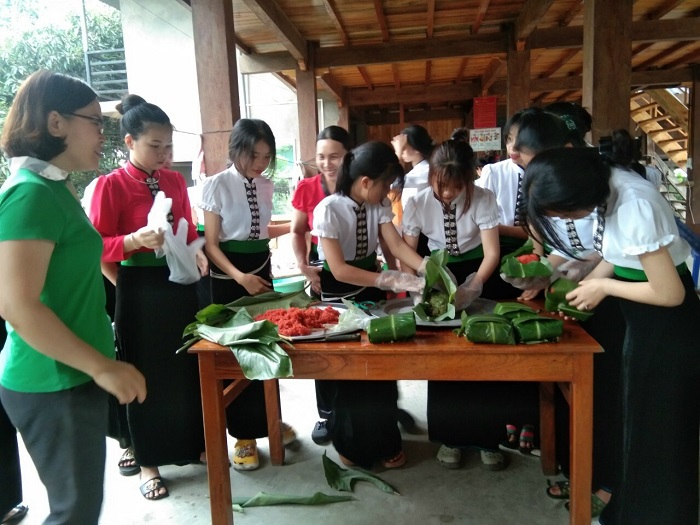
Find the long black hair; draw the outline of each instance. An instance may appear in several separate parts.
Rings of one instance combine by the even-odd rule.
[[[394,187],[398,196],[403,186],[404,178],[404,171],[393,149],[387,144],[376,141],[370,141],[345,154],[338,169],[338,175],[335,192],[349,197],[353,183],[361,177],[365,176],[374,181],[392,180],[396,178],[397,182]]]
[[[407,127],[400,132],[402,134],[407,136],[407,143],[421,154],[425,160],[429,159],[434,147],[434,142],[427,130],[422,126],[414,124]]]
[[[529,234],[538,238],[571,257],[576,257],[570,246],[559,238],[557,231],[548,215],[553,212],[561,213],[587,211],[592,212],[596,207],[605,203],[610,195],[609,183],[611,172],[611,167],[606,159],[594,148],[555,148],[538,153],[526,168],[522,183],[523,198],[519,211],[523,226]]]
[[[576,147],[585,147],[588,145],[585,140],[585,135],[591,130],[592,122],[592,117],[588,111],[577,103],[561,101],[552,103],[545,107],[545,111],[556,115],[563,120],[567,128],[569,142]]]
[[[344,149],[349,152],[352,148],[352,143],[350,135],[347,130],[339,126],[332,125],[325,128],[317,135],[316,142],[323,140],[332,140],[338,142],[343,145]]]

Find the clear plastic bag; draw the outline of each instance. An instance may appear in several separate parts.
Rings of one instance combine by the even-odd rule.
[[[185,285],[197,282],[201,277],[199,269],[197,265],[196,256],[197,252],[202,249],[205,242],[205,238],[197,238],[188,245],[187,239],[188,224],[186,218],[180,218],[177,229],[177,233],[174,235],[171,225],[167,224],[165,231],[163,249],[170,272],[169,281]]]

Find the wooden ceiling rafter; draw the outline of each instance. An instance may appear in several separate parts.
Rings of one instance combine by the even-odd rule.
[[[505,67],[507,63],[497,58],[492,58],[481,77],[481,96],[487,96],[488,91],[498,78]]]
[[[431,77],[432,62],[430,60],[426,61],[425,74],[425,85],[428,86],[430,85]]]
[[[361,66],[357,67],[359,73],[364,81],[367,88],[371,91],[375,88],[374,87],[372,83],[368,73],[365,67]]]
[[[347,33],[341,21],[340,16],[334,4],[334,0],[321,0],[323,5],[326,10],[342,41],[343,45],[349,45],[350,41]]]
[[[396,65],[394,62],[391,66],[392,76],[395,90],[399,91],[401,87],[400,76],[397,63]]]
[[[564,17],[559,21],[558,26],[561,27],[568,27],[573,20],[579,13],[583,7],[584,3],[584,0],[575,0],[572,5],[569,9]]]
[[[697,49],[679,57],[675,60],[664,64],[664,69],[672,69],[681,64],[688,63],[697,63],[700,59],[700,48]]]
[[[285,74],[281,72],[276,72],[271,74],[296,94],[296,83],[294,79]]]
[[[518,16],[515,23],[514,34],[516,41],[525,41],[534,31],[551,6],[554,0],[528,0]]]
[[[318,77],[318,81],[324,89],[333,95],[338,101],[341,106],[343,106],[345,102],[345,93],[346,89],[333,77],[332,73],[328,72]]]
[[[457,84],[461,83],[464,77],[464,75],[469,59],[468,57],[463,57],[460,63],[460,64],[454,83]]]
[[[260,21],[273,31],[279,40],[298,63],[301,70],[305,71],[309,60],[309,47],[307,41],[301,34],[275,0],[243,0],[246,6],[257,16]]]
[[[382,34],[382,42],[388,42],[390,38],[386,18],[382,4],[382,0],[373,0],[373,1],[378,23]]]
[[[485,15],[488,10],[491,0],[481,0],[481,2],[474,22],[472,25],[470,32],[473,35],[477,34],[479,30],[484,19]]]
[[[662,51],[649,58],[643,62],[633,67],[633,71],[637,71],[646,70],[650,65],[655,63],[661,59],[665,57],[675,53],[679,51],[688,45],[693,42],[679,42]]]
[[[435,18],[435,0],[428,0],[427,4],[426,35],[429,39],[433,37]]]
[[[686,0],[668,0],[663,4],[657,7],[648,13],[645,17],[650,20],[663,18],[667,14],[682,4]]]

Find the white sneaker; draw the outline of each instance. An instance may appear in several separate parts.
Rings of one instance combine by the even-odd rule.
[[[457,448],[452,448],[445,445],[441,445],[436,457],[437,461],[445,468],[452,469],[456,469],[460,467],[461,455],[461,450]]]
[[[502,453],[494,451],[486,450],[481,450],[480,452],[482,467],[488,470],[495,471],[503,470],[506,466],[506,458]]]

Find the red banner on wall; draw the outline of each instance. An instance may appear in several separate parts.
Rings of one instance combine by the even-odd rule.
[[[473,116],[473,129],[486,128],[495,128],[497,125],[497,96],[488,96],[486,97],[474,97]]]

